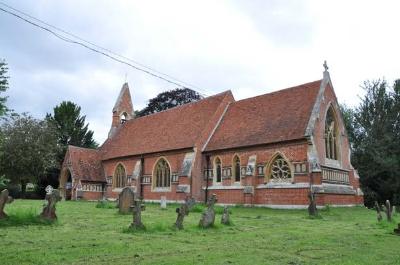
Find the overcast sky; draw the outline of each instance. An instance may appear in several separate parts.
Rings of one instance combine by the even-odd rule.
[[[359,103],[358,95],[362,95],[361,83],[367,79],[385,78],[391,82],[400,76],[400,50],[399,17],[400,1],[299,1],[266,0],[238,1],[101,1],[97,0],[89,1],[74,0],[62,1],[29,0],[20,1],[0,0],[20,10],[99,45],[201,88],[200,92],[210,95],[230,89],[237,100],[320,79],[323,71],[322,62],[327,60],[334,87],[340,102],[352,105]],[[0,11],[0,58],[4,58],[9,65],[10,84],[8,106],[18,112],[30,112],[34,117],[42,118],[63,100],[70,100],[80,105],[99,144],[105,140],[111,123],[111,111],[126,76],[130,87],[135,110],[143,108],[149,99],[166,90],[177,87],[154,78],[78,46],[61,41],[50,34]]]

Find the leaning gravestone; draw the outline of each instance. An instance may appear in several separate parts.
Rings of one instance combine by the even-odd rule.
[[[130,207],[134,204],[135,196],[135,192],[134,188],[130,187],[126,187],[125,186],[119,195],[118,204],[119,212],[122,213],[127,213],[131,212],[132,208]]]
[[[167,203],[166,196],[161,196],[160,205],[161,209],[167,209]]]
[[[48,202],[43,205],[43,209],[41,214],[40,215],[41,218],[48,220],[53,220],[57,219],[56,210],[56,203],[62,199],[59,192],[57,189],[53,189],[50,185],[46,187],[46,195],[45,200]]]
[[[377,201],[375,201],[375,203],[374,207],[377,213],[377,220],[380,222],[382,219],[381,210],[379,205]]]
[[[0,195],[0,219],[3,219],[8,217],[6,213],[4,212],[5,204],[7,203],[11,203],[13,200],[13,198],[9,196],[9,191],[6,189],[2,191]]]
[[[217,201],[217,199],[216,194],[213,194],[209,200],[207,204],[207,208],[203,213],[201,219],[199,223],[199,226],[203,228],[207,228],[212,226],[214,225],[215,217],[215,211],[214,206]]]
[[[194,198],[190,198],[188,196],[185,200],[185,203],[180,206],[180,208],[176,208],[177,218],[175,224],[174,223],[175,228],[179,229],[179,230],[183,229],[183,221],[185,216],[189,215],[189,212],[195,203],[195,202]]]
[[[221,218],[221,224],[228,225],[230,225],[231,224],[229,210],[227,206],[224,206],[223,214]]]
[[[132,229],[137,230],[141,230],[145,229],[145,227],[141,219],[141,212],[145,210],[145,206],[146,205],[142,204],[142,201],[138,199],[136,199],[135,198],[134,203],[131,207],[133,210],[133,221],[130,227]]]

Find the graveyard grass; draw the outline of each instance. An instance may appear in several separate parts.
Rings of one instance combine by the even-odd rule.
[[[377,222],[375,212],[362,207],[346,208],[330,208],[321,212],[322,218],[310,219],[305,210],[281,210],[235,207],[231,208],[231,219],[234,225],[224,226],[220,224],[222,208],[218,208],[215,228],[203,229],[197,227],[201,214],[201,207],[197,207],[185,218],[183,231],[176,231],[171,228],[176,218],[175,205],[168,204],[168,210],[161,210],[157,204],[147,204],[142,216],[147,231],[129,232],[128,228],[132,220],[132,215],[119,215],[114,207],[96,207],[96,202],[60,202],[57,206],[58,221],[52,224],[37,222],[32,212],[39,214],[44,201],[16,200],[5,209],[12,219],[0,222],[0,264],[168,264],[396,264],[400,264],[400,237],[392,234],[393,230],[400,219],[400,214],[394,215],[394,222]]]

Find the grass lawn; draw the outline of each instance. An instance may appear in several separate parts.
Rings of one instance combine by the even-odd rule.
[[[132,220],[132,215],[118,215],[117,209],[97,208],[95,202],[60,202],[57,207],[58,221],[53,224],[37,222],[33,215],[40,212],[43,201],[17,200],[5,207],[12,220],[0,221],[0,264],[166,264],[393,264],[400,264],[400,237],[392,234],[393,229],[400,220],[400,215],[394,215],[395,223],[377,222],[375,212],[361,207],[351,208],[332,208],[322,211],[322,219],[309,219],[305,210],[276,210],[260,208],[232,208],[232,226],[223,226],[219,223],[221,215],[217,214],[215,228],[203,230],[197,227],[201,212],[193,212],[185,219],[183,231],[174,231],[171,227],[176,218],[175,205],[168,205],[168,210],[160,210],[158,205],[150,204],[146,206],[146,211],[142,212],[143,221],[147,228],[146,232],[126,232]],[[24,219],[33,224],[24,224]]]

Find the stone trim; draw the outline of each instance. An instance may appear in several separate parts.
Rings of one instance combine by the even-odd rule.
[[[209,185],[208,190],[240,190],[244,189],[244,186],[232,186],[212,185],[214,186],[210,186]],[[202,187],[203,190],[207,189],[205,188],[207,187]]]
[[[256,187],[256,189],[270,189],[274,188],[281,189],[289,189],[293,188],[298,189],[310,188],[310,184],[308,183],[276,183],[270,182],[266,184],[261,184]]]

